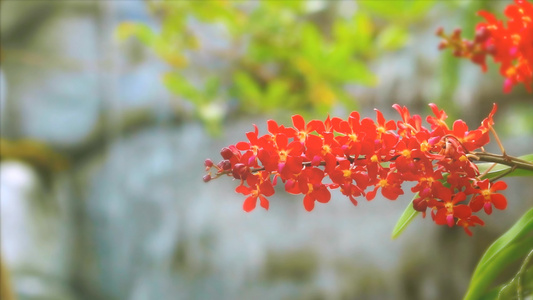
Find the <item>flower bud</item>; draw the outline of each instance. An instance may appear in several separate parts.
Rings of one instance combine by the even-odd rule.
[[[444,34],[444,31],[443,26],[442,28],[441,26],[437,28],[436,33],[435,31],[436,36],[441,36],[441,38]]]
[[[460,37],[462,32],[460,28],[456,28],[453,32],[452,35],[452,39],[460,39]]]
[[[466,47],[468,51],[472,51],[474,49],[475,45],[475,43],[471,41],[465,39],[464,41],[463,39],[463,42]]]
[[[438,50],[442,50],[448,47],[448,43],[449,44],[447,40],[442,40],[438,45]]]
[[[204,177],[203,175],[203,181],[207,183],[208,182],[213,178],[209,175],[205,175]]]
[[[425,212],[427,208],[427,202],[425,199],[421,198],[417,198],[413,200],[413,206],[414,210],[421,212]]]
[[[490,33],[487,29],[486,27],[481,27],[476,31],[475,38],[475,42],[479,43],[483,43],[485,41],[490,37]]]
[[[241,163],[236,163],[238,164],[235,164],[232,171],[234,178],[239,179],[246,179],[246,178],[248,174],[248,167]]]
[[[486,47],[486,51],[488,54],[495,55],[496,53],[496,47],[494,45],[490,45]]]
[[[213,165],[213,161],[210,159],[206,159],[204,162],[205,167],[207,168],[211,168]]]
[[[219,167],[225,171],[229,170],[230,168],[231,170],[231,164],[229,160],[225,160],[221,161],[218,165]]]
[[[234,154],[231,149],[227,148],[229,147],[225,147],[221,149],[220,153],[223,158],[226,159],[226,160],[232,158]]]

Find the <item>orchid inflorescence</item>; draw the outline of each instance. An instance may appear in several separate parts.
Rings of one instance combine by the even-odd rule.
[[[209,158],[204,162],[208,174],[203,177],[205,183],[224,174],[240,181],[235,191],[246,196],[242,209],[249,212],[256,208],[257,201],[265,209],[270,208],[267,198],[275,193],[274,186],[281,181],[287,193],[304,195],[303,204],[307,211],[313,211],[316,202],[327,203],[331,198],[330,190],[338,189],[356,206],[358,197],[364,197],[369,201],[374,199],[379,190],[386,199],[395,200],[404,193],[401,185],[406,181],[417,182],[410,190],[416,194],[412,207],[425,217],[427,209],[437,225],[462,226],[468,235],[472,235],[469,227],[485,224],[475,213],[482,211],[490,215],[494,207],[501,210],[506,208],[508,200],[499,192],[508,186],[502,181],[484,179],[477,166],[472,161],[479,160],[478,153],[485,153],[482,147],[489,142],[489,133],[493,131],[493,116],[497,109],[496,104],[477,129],[470,130],[464,121],[456,120],[451,128],[446,124],[447,114],[434,104],[429,104],[434,114],[425,118],[430,128],[423,127],[420,115],[411,115],[407,108],[396,104],[392,107],[401,115],[401,121],[386,120],[381,112],[376,109],[377,119],[361,118],[358,112],[352,112],[346,120],[337,117],[305,122],[301,115],[292,116],[293,127],[278,125],[273,119],[267,122],[269,133],[259,137],[258,128],[254,125],[255,130],[246,134],[248,141],[242,141],[221,149],[222,160],[215,165]],[[479,148],[482,152],[473,152]]]
[[[515,0],[514,4],[508,5],[504,12],[508,19],[506,24],[487,11],[481,11],[477,13],[487,21],[477,24],[475,37],[472,41],[462,38],[460,29],[455,30],[448,36],[441,27],[437,31],[437,35],[443,39],[439,45],[439,49],[451,48],[455,57],[467,58],[482,67],[483,72],[487,71],[486,57],[491,55],[495,62],[500,64],[500,74],[506,78],[504,85],[504,92],[510,92],[513,86],[519,83],[523,83],[529,93],[533,91],[533,4],[525,0]]]

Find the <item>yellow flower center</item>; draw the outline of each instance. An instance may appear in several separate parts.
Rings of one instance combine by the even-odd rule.
[[[283,150],[279,151],[279,157],[280,157],[279,161],[281,162],[285,162],[287,158],[287,151]]]
[[[353,133],[351,134],[349,134],[348,137],[354,142],[356,142],[358,139],[357,135]]]
[[[491,193],[489,189],[486,189],[481,192],[481,193],[485,200],[489,200],[490,202],[490,199]]]
[[[445,205],[446,210],[447,208],[448,213],[453,213],[453,206],[454,206],[452,202],[447,202]]]
[[[305,142],[305,140],[307,136],[307,132],[301,131],[299,131],[298,136],[298,137],[300,141],[301,142]]]
[[[387,186],[388,184],[387,180],[385,179],[383,179],[379,181],[378,186],[383,187]]]
[[[255,145],[251,147],[251,149],[254,155],[257,156],[257,155],[259,148],[259,147]]]
[[[514,44],[520,44],[521,38],[521,36],[517,34],[513,34],[511,37]]]
[[[508,68],[505,73],[506,75],[506,77],[511,77],[516,74],[516,70],[515,68],[511,66],[511,67]]]
[[[343,176],[346,178],[350,178],[352,174],[351,170],[343,170]]]
[[[420,147],[421,151],[425,152],[429,150],[429,144],[426,142],[422,142],[420,145]]]
[[[331,149],[329,145],[323,145],[322,148],[322,154],[324,155],[331,152]]]

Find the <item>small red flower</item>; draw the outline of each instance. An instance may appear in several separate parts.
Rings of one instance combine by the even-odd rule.
[[[314,209],[315,201],[323,203],[329,202],[331,195],[329,191],[326,186],[322,182],[325,173],[321,170],[316,168],[310,168],[304,170],[299,182],[300,186],[300,190],[305,194],[303,201],[304,206],[307,211],[311,211]]]
[[[264,209],[268,210],[269,206],[269,201],[263,196],[272,196],[275,192],[272,184],[269,178],[265,179],[266,173],[259,173],[259,175],[251,175],[247,177],[246,182],[249,186],[249,187],[242,184],[236,188],[236,192],[246,195],[251,195],[246,198],[243,204],[243,209],[247,212],[249,212],[256,208],[257,200],[259,197],[260,204]]]
[[[384,174],[386,178],[381,177],[375,186],[374,190],[367,194],[367,200],[372,200],[375,198],[378,188],[382,187],[381,188],[381,192],[383,196],[390,200],[396,200],[399,196],[405,194],[401,188],[401,184],[403,181],[402,176],[398,173],[393,172],[389,172],[389,174]]]
[[[505,10],[506,22],[499,20],[493,15],[485,10],[477,13],[486,20],[476,25],[476,35],[473,41],[463,39],[459,30],[448,37],[441,28],[436,33],[444,39],[439,45],[439,49],[451,48],[455,56],[469,59],[482,67],[483,72],[487,71],[486,56],[492,56],[495,62],[500,64],[500,74],[505,78],[504,85],[504,92],[509,93],[515,84],[523,83],[528,92],[533,93],[533,4],[525,0],[515,0],[515,4],[510,4]]]
[[[471,216],[472,209],[466,205],[462,204],[458,204],[466,199],[465,193],[461,192],[453,195],[449,189],[443,187],[438,190],[437,195],[443,201],[439,201],[432,199],[427,205],[433,207],[432,216],[435,221],[438,225],[442,225],[446,224],[451,228],[455,223],[455,218],[465,219]]]
[[[483,226],[484,224],[484,222],[478,217],[474,215],[472,215],[464,219],[462,219],[460,218],[457,223],[458,226],[462,226],[467,234],[472,237],[472,233],[469,229],[469,227],[473,227],[477,224]]]
[[[479,195],[474,197],[474,199],[470,202],[470,206],[474,212],[480,211],[482,207],[489,216],[492,212],[492,206],[498,209],[503,210],[507,207],[507,201],[504,195],[495,192],[501,190],[505,190],[507,187],[507,183],[500,181],[493,183],[489,188],[490,182],[488,179],[478,182],[479,191]]]
[[[488,143],[496,105],[477,129],[470,130],[464,121],[457,120],[451,129],[446,125],[447,114],[435,105],[429,104],[435,115],[426,118],[431,127],[427,128],[422,125],[422,117],[418,115],[411,116],[407,108],[394,105],[403,120],[397,122],[386,120],[381,112],[377,111],[376,121],[369,118],[360,119],[359,113],[353,111],[347,120],[329,117],[324,121],[312,120],[306,124],[302,116],[296,115],[292,118],[294,127],[285,127],[272,120],[268,120],[268,133],[260,137],[256,125],[253,132],[246,133],[247,140],[221,149],[222,160],[217,165],[208,159],[203,163],[208,174],[202,179],[207,182],[224,175],[230,176],[240,181],[236,191],[247,196],[243,204],[243,209],[248,212],[254,210],[258,201],[263,208],[268,209],[270,202],[265,198],[274,194],[274,186],[280,180],[284,185],[286,192],[293,194],[303,194],[303,206],[308,211],[313,211],[316,201],[323,203],[329,202],[331,198],[330,190],[337,189],[357,206],[357,197],[363,196],[368,200],[374,199],[379,189],[386,199],[395,200],[404,193],[401,185],[406,181],[417,182],[410,190],[419,194],[413,202],[414,209],[424,214],[429,207],[433,219],[437,224],[462,225],[467,234],[471,234],[469,227],[483,224],[482,220],[471,214],[484,208],[487,214],[492,213],[492,206],[503,210],[507,203],[505,197],[497,192],[507,187],[502,181],[492,184],[487,180],[480,181],[480,172],[468,154]],[[474,196],[469,205],[464,204],[468,196]]]

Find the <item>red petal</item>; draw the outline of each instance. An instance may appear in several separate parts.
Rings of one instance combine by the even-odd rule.
[[[251,188],[247,187],[243,185],[240,185],[234,190],[238,193],[242,193],[241,194],[247,195],[251,193]]]
[[[250,144],[246,142],[239,142],[236,144],[236,148],[242,151],[250,149]]]
[[[468,130],[468,127],[466,123],[462,120],[456,120],[453,124],[453,134],[454,134],[459,137],[463,137]]]
[[[447,223],[446,216],[447,218],[446,210],[444,209],[439,209],[435,215],[434,216],[434,221],[439,225],[443,225]]]
[[[350,195],[349,198],[353,205],[356,206],[357,206],[358,203],[354,197]]]
[[[454,216],[463,219],[465,219],[471,216],[472,212],[471,208],[466,205],[458,205],[454,207]]]
[[[469,230],[468,226],[465,226],[463,227],[465,232],[470,236],[472,236],[472,232]]]
[[[271,134],[275,134],[279,132],[277,123],[273,120],[268,120],[267,122],[267,126],[268,130]]]
[[[469,205],[473,212],[476,212],[482,209],[484,203],[483,198],[484,197],[480,195],[480,196],[475,197],[470,203]]]
[[[316,200],[322,203],[327,203],[331,198],[331,194],[329,190],[324,186],[321,186],[323,187],[317,189],[312,193]]]
[[[307,195],[306,195],[303,200],[304,208],[309,212],[313,210],[314,206],[314,200],[311,196]]]
[[[243,204],[243,207],[244,211],[249,212],[256,208],[257,200],[255,197],[249,196],[251,197],[246,198],[246,199]]]
[[[275,191],[272,184],[269,180],[265,181],[260,185],[260,190],[261,194],[262,194],[268,197],[268,196],[272,196],[275,192]]]
[[[287,148],[288,153],[292,156],[299,156],[302,154],[303,150],[303,144],[298,141],[292,141]]]
[[[489,179],[487,179],[477,182],[478,187],[483,190],[484,189],[488,189],[489,185]]]
[[[295,180],[287,180],[287,181],[285,184],[285,188],[286,192],[293,194],[300,194],[301,192],[299,186]]]
[[[311,120],[307,125],[307,131],[309,132],[316,131],[321,134],[322,133],[325,131],[325,126],[323,122],[318,120]]]
[[[477,14],[483,17],[490,23],[497,23],[497,20],[495,16],[488,12],[483,10],[481,10],[477,12]]]
[[[375,189],[374,190],[367,193],[366,198],[369,201],[373,200],[375,197],[377,192],[377,188]]]
[[[475,216],[471,216],[470,219],[470,223],[472,224],[476,224],[476,223],[482,226],[484,226],[484,221],[482,221],[479,217]]]
[[[492,192],[500,190],[503,190],[507,189],[507,184],[503,181],[498,181],[493,184],[490,189],[491,191]]]
[[[391,188],[385,187],[386,188],[382,188],[382,195],[386,198],[390,200],[396,200],[400,194],[403,194],[403,191],[400,189],[392,187]]]
[[[275,136],[276,142],[278,149],[283,150],[281,149],[286,149],[288,143],[288,139],[286,135],[284,134],[276,134],[276,138]]]
[[[305,127],[305,123],[304,118],[300,115],[293,115],[292,118],[293,123],[294,127],[300,131],[303,131]]]
[[[320,151],[323,144],[323,142],[321,138],[319,136],[315,135],[309,135],[306,141],[305,145],[308,149],[309,150],[318,152],[319,151]]]
[[[507,205],[506,197],[501,194],[492,194],[491,196],[491,200],[494,205],[497,209],[502,210],[506,209]]]
[[[269,201],[264,197],[260,195],[260,197],[259,195],[260,203],[261,207],[262,207],[266,210],[270,209],[269,208]]]
[[[380,126],[384,126],[385,124],[385,119],[383,115],[378,109],[373,109],[376,111],[377,117],[377,122]]]

